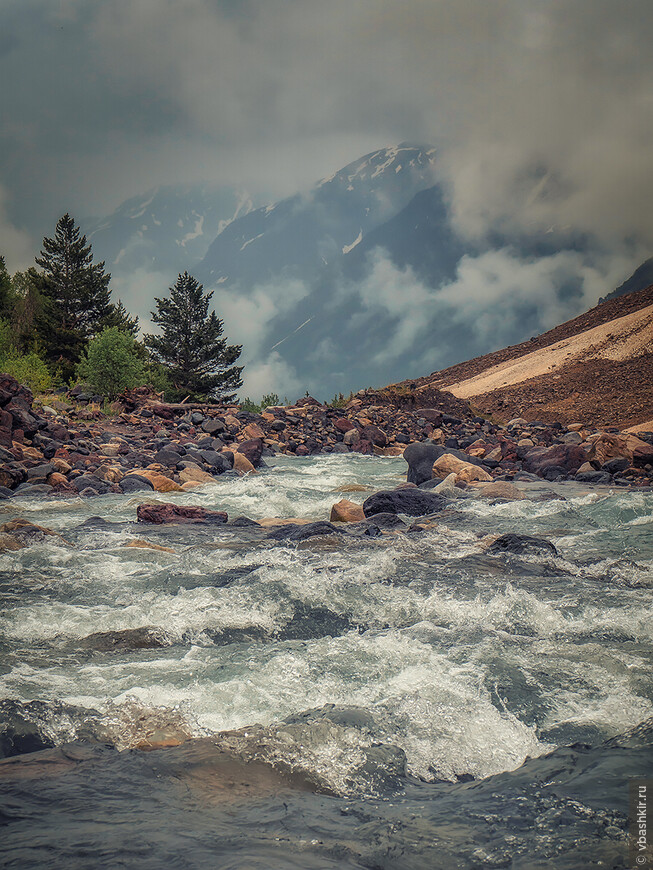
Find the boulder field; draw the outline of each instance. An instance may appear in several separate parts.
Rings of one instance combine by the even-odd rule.
[[[79,390],[50,400],[50,404],[36,407],[30,390],[8,375],[0,375],[0,498],[53,495],[90,497],[107,493],[179,492],[194,489],[224,475],[252,474],[265,465],[265,458],[280,454],[295,456],[356,453],[384,456],[404,456],[408,464],[407,482],[423,489],[470,485],[481,488],[494,483],[542,478],[551,481],[575,479],[586,484],[649,487],[653,481],[653,431],[635,435],[611,429],[601,430],[579,422],[568,425],[513,419],[503,426],[478,416],[461,403],[455,416],[438,407],[395,406],[380,402],[378,392],[362,391],[342,408],[325,406],[309,396],[288,407],[268,407],[260,415],[242,411],[238,407],[169,405],[152,400],[150,393],[124,395],[120,412],[111,418],[100,414]],[[408,513],[388,502],[382,513]]]

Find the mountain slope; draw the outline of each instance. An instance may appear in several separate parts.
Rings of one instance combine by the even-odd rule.
[[[370,231],[403,209],[417,193],[433,184],[434,149],[404,144],[370,153],[321,181],[306,195],[297,194],[273,205],[258,209],[225,229],[214,241],[197,269],[200,279],[208,286],[237,286],[246,292],[255,285],[268,282],[280,275],[311,282],[316,274],[354,249]]]
[[[85,231],[97,258],[106,261],[107,267],[115,277],[139,269],[177,272],[192,268],[204,255],[211,241],[231,222],[251,210],[253,206],[249,196],[232,188],[208,184],[186,185],[179,184],[159,187],[125,201],[110,215],[100,220],[87,222]]]
[[[532,420],[571,422],[578,421],[596,425],[629,426],[653,419],[653,286],[644,290],[602,303],[584,314],[526,342],[456,365],[413,382],[416,389],[435,388],[447,390],[457,397],[469,400],[478,411],[505,421],[517,415]]]

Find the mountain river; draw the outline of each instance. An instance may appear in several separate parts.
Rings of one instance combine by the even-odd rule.
[[[6,868],[231,868],[241,870],[527,868],[628,867],[628,781],[653,775],[653,493],[541,482],[520,485],[528,498],[504,503],[461,496],[427,529],[370,536],[320,536],[297,542],[271,540],[249,525],[156,527],[136,523],[136,507],[145,497],[106,495],[92,499],[18,500],[0,503],[2,522],[20,516],[61,534],[0,557],[0,723],[21,729],[40,751],[11,756],[0,763],[0,854]],[[254,477],[222,479],[194,493],[156,494],[155,499],[228,511],[230,516],[328,518],[331,505],[343,497],[360,502],[373,490],[393,488],[406,478],[404,460],[352,455],[270,460],[270,467]],[[483,540],[506,531],[541,536],[554,543],[559,555],[491,554]],[[144,629],[149,642],[100,646],[96,640],[127,629]]]

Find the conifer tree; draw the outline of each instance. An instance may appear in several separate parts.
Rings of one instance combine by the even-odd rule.
[[[117,304],[111,304],[110,309],[103,322],[103,328],[116,327],[133,338],[136,338],[139,328],[139,320],[138,316],[131,317],[120,299]]]
[[[163,329],[161,335],[145,335],[144,340],[154,359],[165,366],[178,393],[201,401],[214,400],[229,402],[235,398],[235,391],[242,385],[241,374],[243,367],[233,366],[240,355],[243,346],[227,344],[223,335],[223,322],[213,311],[209,314],[208,309],[213,293],[203,293],[203,286],[187,273],[180,274],[168,298],[156,298],[156,312],[152,312],[152,321]]]
[[[43,251],[35,262],[43,269],[41,291],[45,302],[40,325],[48,358],[52,361],[60,361],[68,368],[79,360],[82,350],[90,339],[101,331],[111,312],[109,284],[111,275],[104,270],[104,262],[94,263],[91,248],[70,215],[66,214],[57,223],[54,238],[43,238]]]

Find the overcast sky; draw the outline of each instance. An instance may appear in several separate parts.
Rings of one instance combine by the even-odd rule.
[[[649,256],[653,247],[653,1],[645,0],[303,0],[0,0],[0,77],[2,87],[0,139],[0,248],[11,269],[30,264],[44,234],[51,235],[57,218],[67,210],[78,218],[109,213],[124,199],[161,183],[207,179],[235,183],[276,196],[291,193],[377,147],[402,141],[431,143],[439,147],[439,164],[459,227],[472,236],[497,226],[571,225],[598,238],[609,252],[630,244]],[[541,174],[541,185],[532,191],[533,172]]]

